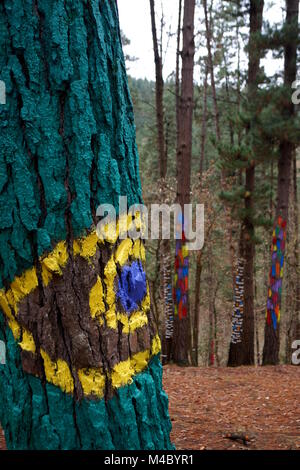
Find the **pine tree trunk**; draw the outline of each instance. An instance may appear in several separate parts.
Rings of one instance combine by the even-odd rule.
[[[121,240],[111,231],[108,241],[101,241],[95,232],[96,210],[100,203],[111,203],[118,211],[118,195],[127,195],[129,205],[141,202],[141,194],[132,105],[128,88],[121,44],[116,3],[108,0],[57,0],[53,3],[46,0],[5,0],[0,4],[1,38],[1,79],[6,82],[7,96],[6,105],[0,107],[0,127],[1,143],[0,244],[1,248],[0,339],[6,343],[6,364],[0,366],[0,419],[9,449],[171,449],[167,398],[162,389],[162,370],[159,358],[159,343],[151,311],[145,274],[143,244],[128,238]]]
[[[239,365],[253,365],[255,361],[254,358],[254,325],[255,321],[254,314],[254,238],[253,214],[254,210],[253,203],[253,195],[255,187],[255,167],[253,162],[249,162],[249,166],[246,170],[245,183],[245,210],[246,216],[242,223],[240,244],[243,255],[239,257],[238,264],[239,273],[236,278],[235,299],[237,298],[233,314],[232,331],[228,365],[232,366]],[[257,34],[261,32],[262,24],[264,0],[254,0],[250,2],[250,26],[248,76],[248,86],[249,102],[255,104],[255,98],[257,91],[257,84],[260,62],[260,57],[255,43]]]
[[[244,302],[243,325],[242,333],[243,355],[242,365],[254,365],[254,325],[255,321],[254,314],[254,240],[254,228],[252,220],[253,209],[253,198],[255,179],[255,168],[253,164],[248,168],[246,170],[245,195],[245,207],[246,213],[251,215],[245,218],[242,231],[243,231],[244,255]]]
[[[200,308],[200,288],[202,268],[202,250],[197,253],[196,263],[195,286],[195,298],[194,311],[193,338],[192,336],[193,342],[193,365],[198,366],[199,332]]]
[[[237,262],[237,269],[235,282],[234,303],[233,311],[232,316],[232,329],[230,345],[229,351],[228,366],[232,367],[242,365],[243,361],[244,353],[243,355],[244,350],[243,337],[242,337],[244,313],[244,265],[243,252],[241,247],[239,255]]]
[[[180,116],[180,112],[179,108],[180,102],[180,88],[181,90],[180,83],[180,49],[181,35],[182,13],[182,0],[178,0],[178,13],[177,36],[176,55],[175,78],[175,103],[176,125],[176,163],[177,169],[179,166],[179,160],[178,162],[179,154],[179,136]]]
[[[269,282],[267,306],[265,330],[265,340],[263,352],[263,365],[272,365],[279,363],[280,331],[280,316],[283,276],[285,249],[290,187],[292,158],[295,150],[295,144],[287,138],[281,141],[279,148],[277,192],[277,200],[272,245],[272,262],[269,277]],[[297,66],[297,52],[299,0],[286,0],[286,23],[291,29],[284,48],[284,84],[287,90],[289,90],[290,96],[286,101],[283,111],[284,118],[288,121],[295,115],[295,109],[291,98],[292,88],[292,83],[296,80]]]
[[[210,12],[208,11],[207,0],[203,0],[204,15],[206,35],[206,40],[208,59],[208,65],[211,81],[211,86],[213,102],[216,139],[219,145],[221,142],[220,117],[215,80],[214,65],[212,50],[212,41],[213,37],[212,30],[213,25],[212,18],[212,2],[210,8]],[[225,205],[226,229],[225,227],[229,250],[229,257],[230,261],[233,286],[234,288],[235,276],[235,271],[234,267],[235,261],[235,250],[233,242],[232,229],[233,223],[229,208]],[[221,171],[221,184],[223,192],[227,190],[226,174],[224,168]]]
[[[165,178],[167,171],[167,155],[165,147],[164,117],[163,100],[164,83],[163,78],[163,71],[162,58],[159,53],[158,42],[157,37],[155,15],[155,7],[154,0],[150,0],[151,23],[152,27],[152,34],[154,55],[155,69],[155,79],[156,77],[155,85],[156,107],[157,136],[158,147],[159,161],[159,168],[160,178]]]
[[[299,242],[299,233],[298,200],[297,170],[297,164],[296,155],[294,155],[293,162],[293,192],[294,198],[293,202],[294,222],[294,229],[295,233],[294,238],[294,252],[295,274],[295,309],[292,327],[291,330],[291,344],[296,340],[300,339],[300,277]]]
[[[200,164],[199,168],[200,178],[200,182],[201,184],[201,180],[205,161],[205,148],[207,129],[207,100],[208,78],[208,68],[206,64],[205,69],[205,73],[203,89],[203,112],[201,130],[201,137]]]
[[[195,47],[194,40],[194,24],[195,0],[185,0],[184,5],[183,30],[182,69],[181,92],[179,104],[180,121],[178,137],[177,176],[177,199],[182,209],[182,215],[184,211],[184,205],[190,202],[190,184],[192,141],[193,92],[193,76]],[[187,246],[185,242],[184,225],[183,214],[181,219],[177,221],[183,238],[176,240],[175,267],[174,305],[175,311],[173,356],[176,363],[186,366],[189,362],[190,336],[190,322],[189,313],[188,290],[189,260]]]
[[[157,130],[158,152],[158,158],[160,178],[160,186],[162,203],[166,203],[166,182],[165,182],[167,171],[167,147],[165,143],[165,124],[163,102],[163,92],[164,88],[163,73],[162,58],[159,52],[156,28],[155,13],[155,7],[154,0],[150,0],[150,6],[153,44],[156,79],[155,85],[156,103],[156,118]],[[173,323],[174,319],[173,312],[172,286],[171,271],[171,249],[170,240],[161,240],[160,247],[160,265],[161,295],[163,306],[164,326],[162,329],[162,358],[163,364],[169,363],[171,356],[171,346],[173,334]]]
[[[195,287],[194,322],[193,331],[193,365],[198,367],[198,353],[199,331],[200,309],[200,288],[202,268],[202,252],[201,250],[197,253],[196,262]],[[205,160],[205,149],[207,129],[207,99],[208,77],[208,68],[206,64],[205,69],[205,73],[203,89],[203,112],[201,130],[201,140],[200,161],[199,170],[200,182],[200,186]]]

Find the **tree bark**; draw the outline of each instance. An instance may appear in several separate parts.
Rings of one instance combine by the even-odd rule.
[[[179,136],[180,116],[180,112],[179,108],[180,104],[180,51],[181,31],[182,15],[182,0],[179,0],[178,5],[178,14],[177,37],[176,56],[175,79],[175,97],[176,129],[176,161],[177,169],[179,166],[178,158],[179,156]]]
[[[154,0],[150,0],[150,5],[153,43],[156,78],[155,88],[156,98],[156,116],[157,130],[158,152],[158,158],[160,173],[160,182],[162,201],[165,204],[166,192],[165,180],[167,172],[167,148],[165,136],[165,125],[163,101],[163,93],[164,87],[163,74],[162,57],[159,52],[156,29],[155,14],[155,7]],[[161,295],[163,304],[164,324],[162,331],[162,358],[163,364],[168,363],[171,357],[171,346],[173,334],[173,326],[174,318],[172,292],[171,263],[171,251],[170,240],[161,240],[160,247],[160,265]]]
[[[294,238],[294,243],[295,275],[295,310],[291,332],[291,345],[294,340],[298,340],[300,337],[300,271],[299,248],[299,228],[298,205],[298,196],[297,173],[297,163],[296,156],[294,153],[293,164],[293,190],[294,201],[293,199],[294,229],[295,233]]]
[[[200,158],[200,168],[199,166],[200,180],[201,180],[203,172],[203,169],[205,161],[205,148],[207,129],[207,101],[208,79],[208,67],[206,64],[205,68],[205,72],[203,90],[203,112],[201,130],[201,137]]]
[[[269,282],[265,330],[265,339],[263,353],[263,365],[273,364],[278,364],[279,360],[280,334],[280,315],[285,249],[290,187],[292,159],[295,151],[295,144],[287,137],[280,142],[279,149],[277,190],[277,200],[272,245],[272,262],[269,277]],[[297,68],[297,45],[299,30],[298,24],[299,4],[299,0],[286,0],[286,25],[291,28],[284,47],[284,85],[289,92],[292,93],[292,83],[296,80]],[[291,98],[284,104],[283,115],[287,121],[291,119],[295,116],[295,108]]]
[[[211,7],[210,10],[210,18],[207,4],[207,0],[203,0],[203,4],[204,12],[206,36],[206,41],[208,56],[208,66],[211,79],[211,85],[213,101],[215,124],[216,139],[218,144],[222,143],[221,142],[220,117],[217,95],[215,80],[214,67],[212,51],[212,40],[213,36],[212,31],[212,26]],[[232,220],[229,208],[225,205],[226,227],[226,234],[228,242],[229,250],[229,256],[231,268],[232,281],[234,287],[235,277],[235,251],[233,243],[232,230]],[[221,174],[221,182],[222,190],[226,191],[227,188],[226,175],[225,171],[222,167]]]
[[[196,262],[195,287],[195,295],[194,314],[193,337],[193,358],[192,358],[194,366],[198,366],[198,361],[199,331],[200,309],[200,286],[201,282],[202,264],[202,252],[201,250],[197,253]]]
[[[150,0],[151,23],[152,29],[152,35],[154,55],[155,69],[155,74],[156,80],[155,85],[156,107],[157,136],[158,147],[159,161],[159,170],[160,178],[162,179],[166,178],[167,168],[167,155],[165,147],[165,131],[164,133],[165,126],[164,120],[163,97],[164,87],[162,58],[159,52],[156,27],[155,14],[155,7],[154,0]]]
[[[184,5],[183,30],[182,69],[181,92],[179,105],[180,121],[178,137],[177,176],[177,199],[182,209],[182,215],[184,210],[184,205],[190,202],[190,184],[192,141],[193,94],[193,76],[195,47],[194,42],[194,24],[195,0],[185,0]],[[184,225],[183,214],[181,219],[177,221],[182,238],[176,240],[174,301],[175,305],[174,340],[173,349],[174,361],[179,364],[186,365],[189,363],[190,336],[190,325],[188,295],[188,282],[189,260],[187,246],[185,242]]]
[[[1,181],[0,186],[0,266],[0,339],[6,343],[6,364],[0,366],[0,417],[8,449],[172,449],[169,437],[171,427],[167,409],[167,398],[162,389],[162,370],[159,358],[159,343],[151,311],[144,267],[144,248],[140,240],[121,239],[111,230],[109,240],[100,240],[95,230],[97,206],[102,203],[110,203],[118,210],[118,195],[127,195],[129,205],[142,202],[133,114],[121,44],[116,2],[105,0],[76,1],[62,0],[5,1],[0,4],[1,36],[1,79],[6,82],[7,96],[6,105],[0,107],[0,133],[2,145],[0,152]]]
[[[228,365],[253,365],[255,361],[254,356],[254,326],[255,322],[254,311],[254,235],[253,215],[254,209],[253,201],[255,185],[255,163],[251,161],[246,169],[245,184],[245,217],[242,224],[241,231],[241,243],[243,255],[239,262],[244,266],[239,268],[243,274],[243,287],[241,293],[242,311],[239,311],[238,326],[239,328],[238,341],[231,341]],[[260,62],[260,53],[257,49],[256,42],[256,35],[261,32],[262,25],[264,0],[254,0],[250,2],[250,31],[249,44],[248,81],[248,89],[249,103],[255,103]],[[236,290],[240,290],[237,285]],[[236,317],[234,312],[233,319]],[[250,126],[248,131],[251,131]],[[255,148],[253,150],[255,154]]]

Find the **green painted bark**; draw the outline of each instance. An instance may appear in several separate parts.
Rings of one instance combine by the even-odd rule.
[[[7,324],[5,315],[0,311],[0,339],[6,343],[7,356],[5,365],[0,365],[0,418],[9,449],[171,449],[167,396],[161,386],[162,369],[157,351],[144,369],[134,376],[130,383],[115,390],[106,389],[103,399],[81,396],[73,350],[64,324],[69,306],[67,294],[61,306],[52,309],[48,299],[60,282],[55,274],[47,293],[41,274],[40,257],[52,251],[58,242],[65,240],[68,254],[67,270],[70,274],[73,305],[85,305],[77,288],[73,244],[74,239],[86,236],[96,224],[96,208],[101,203],[111,203],[118,209],[118,195],[127,195],[129,205],[141,201],[141,194],[132,103],[130,97],[121,45],[116,2],[109,0],[4,0],[0,5],[0,78],[6,85],[6,105],[0,105],[0,249],[0,289],[6,293],[13,280],[32,267],[36,268],[38,286],[21,306],[17,321],[32,334],[38,352],[24,355]],[[101,363],[108,376],[116,362],[129,359],[134,346],[148,344],[155,336],[151,312],[147,312],[147,322],[142,334],[121,335],[119,326],[116,331],[93,325],[94,332],[104,350],[98,351],[87,332],[85,342],[95,364]],[[75,383],[74,394],[65,392],[59,387],[50,383],[44,373],[39,347],[47,339],[53,343],[48,352],[52,361],[63,359],[70,369]],[[92,267],[95,273],[82,272],[83,280],[105,269],[104,255],[98,247]],[[78,312],[79,323],[84,321],[83,330],[91,328],[86,319],[87,312]],[[28,364],[40,369],[38,374],[28,373]],[[49,317],[49,330],[45,331],[45,322]],[[62,344],[59,349],[56,343],[58,336]],[[130,345],[124,354],[125,343]],[[80,367],[93,366],[88,362]]]

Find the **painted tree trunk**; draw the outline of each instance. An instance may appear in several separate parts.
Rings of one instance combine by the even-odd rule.
[[[162,369],[159,358],[160,343],[154,327],[144,266],[144,247],[140,240],[122,239],[125,224],[119,224],[116,232],[109,223],[105,228],[107,236],[103,241],[96,232],[96,209],[100,203],[110,203],[118,210],[118,196],[128,196],[128,205],[141,202],[141,193],[132,105],[128,88],[121,44],[116,2],[107,0],[59,0],[52,2],[45,0],[4,0],[0,6],[1,37],[0,71],[7,90],[6,104],[0,107],[0,134],[2,143],[0,152],[0,244],[1,288],[0,339],[6,343],[6,364],[0,366],[0,419],[9,449],[171,449],[167,396],[162,389]],[[134,217],[126,216],[127,223],[139,229],[140,221],[137,212]]]
[[[255,167],[254,162],[250,161],[245,173],[245,217],[242,223],[240,239],[240,254],[238,262],[238,271],[235,283],[235,302],[232,320],[232,333],[228,364],[229,366],[250,365],[254,365],[254,326],[255,322],[254,301],[254,256],[255,252],[254,241],[254,230],[253,219],[254,211]],[[260,63],[260,54],[257,50],[257,34],[261,33],[262,25],[264,2],[263,0],[254,0],[250,2],[250,24],[248,74],[248,88],[249,102],[252,107],[251,111],[254,116],[257,111],[255,107],[258,83],[258,79]],[[252,148],[253,154],[255,155],[256,148]],[[251,132],[251,124],[247,130]],[[255,116],[252,122],[255,123]]]
[[[228,362],[228,366],[238,366],[242,365],[243,357],[243,345],[242,338],[243,324],[244,302],[244,261],[240,253],[237,264],[237,269],[235,283],[234,299],[234,303],[232,317],[232,329],[230,345]]]
[[[172,357],[172,345],[174,326],[174,310],[172,290],[171,251],[170,240],[162,240],[161,247],[161,267],[160,265],[161,272],[161,281],[163,302],[164,316],[164,334],[162,340],[162,361],[164,365],[170,362]]]
[[[184,4],[183,27],[182,69],[181,92],[179,103],[179,116],[180,116],[178,132],[177,167],[177,198],[182,210],[182,215],[177,221],[177,233],[181,234],[181,239],[176,240],[175,265],[174,306],[174,331],[173,356],[176,363],[185,365],[189,364],[190,335],[190,325],[188,295],[188,286],[189,264],[188,247],[185,239],[184,216],[184,205],[190,202],[191,152],[192,154],[192,127],[193,105],[193,78],[195,46],[194,41],[194,24],[195,0],[185,0]]]
[[[272,365],[279,363],[280,331],[280,313],[281,305],[285,250],[287,227],[292,160],[295,152],[295,144],[287,132],[287,137],[281,141],[279,148],[278,170],[277,193],[277,201],[272,243],[271,249],[272,257],[269,280],[267,306],[266,311],[265,340],[263,352],[263,365]],[[296,80],[297,66],[297,44],[299,31],[298,24],[299,0],[287,0],[286,5],[286,25],[289,26],[290,30],[284,49],[284,84],[287,90],[288,95],[283,112],[284,117],[288,123],[295,116],[295,109],[291,98],[292,90],[292,83]]]
[[[298,205],[298,196],[297,173],[297,164],[296,157],[294,154],[293,163],[293,179],[294,193],[293,191],[294,198],[293,202],[294,216],[294,229],[295,233],[294,240],[294,248],[295,270],[295,308],[294,319],[293,324],[291,330],[291,344],[296,340],[300,339],[300,273],[299,250],[299,228]]]

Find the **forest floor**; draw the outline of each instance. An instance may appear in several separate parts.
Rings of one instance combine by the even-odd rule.
[[[300,388],[300,367],[290,366],[249,367],[229,368],[181,368],[173,365],[164,367],[164,387],[169,396],[170,415],[173,427],[171,438],[177,449],[207,450],[212,449],[234,450],[249,449],[277,449],[300,450],[300,408],[299,404]],[[241,437],[247,437],[250,441],[234,440],[229,439],[227,435],[237,435]]]
[[[222,368],[182,368],[172,365],[164,367],[164,387],[169,396],[170,415],[173,427],[171,438],[177,449],[201,449],[227,449],[231,450],[250,449],[300,449],[300,408],[299,403],[300,385],[300,367],[290,366]],[[227,436],[232,434],[250,439],[243,443],[242,440],[231,440]],[[0,450],[5,449],[5,440],[0,429]]]

